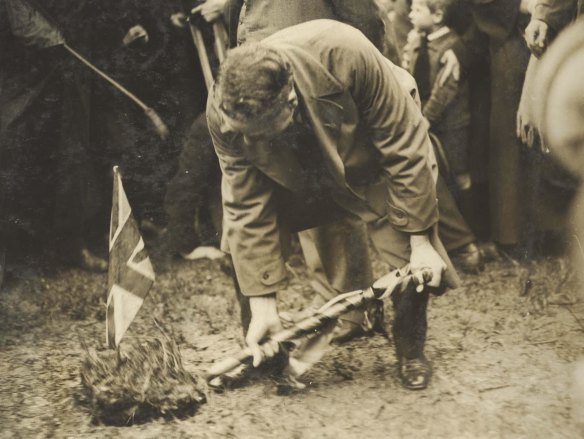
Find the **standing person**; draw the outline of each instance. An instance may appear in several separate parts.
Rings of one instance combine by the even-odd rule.
[[[446,72],[453,71],[458,78],[460,71],[467,72],[481,59],[489,55],[491,81],[490,102],[489,191],[492,239],[516,257],[525,258],[531,254],[531,244],[534,234],[530,213],[538,178],[536,158],[523,148],[516,136],[516,116],[530,53],[521,35],[529,18],[531,0],[464,0],[469,7],[472,17],[472,23],[465,32],[460,43],[445,54]]]
[[[221,218],[220,199],[220,171],[209,134],[203,106],[181,138],[182,150],[178,159],[178,167],[167,188],[165,199],[165,207],[168,217],[168,245],[172,254],[178,254],[188,260],[203,258],[217,258],[225,256],[216,248],[219,242]],[[219,55],[210,49],[214,44],[209,44],[214,38],[214,22],[223,27],[228,0],[208,0],[201,5],[202,9],[200,13],[202,19],[196,19],[192,24],[203,33],[209,65],[203,65],[206,61],[195,56],[199,74],[207,67],[215,74],[219,63]],[[178,31],[182,28],[187,36],[186,13],[175,13],[173,20]],[[198,83],[198,88],[205,98],[201,103],[206,102],[207,92],[206,84],[201,77]],[[195,6],[197,2],[188,2],[188,10]],[[189,44],[194,48],[192,39]]]
[[[178,154],[177,145],[197,111],[202,111],[206,96],[196,89],[200,86],[186,79],[190,71],[183,50],[185,41],[181,40],[170,20],[171,13],[175,10],[169,2],[125,0],[105,1],[100,2],[100,13],[96,19],[107,32],[94,42],[94,58],[99,66],[111,74],[158,112],[169,128],[170,134],[167,139],[162,140],[152,129],[140,110],[123,96],[97,83],[94,92],[94,134],[97,139],[95,157],[102,161],[106,178],[113,164],[120,164],[124,170],[125,183],[128,196],[133,200],[135,214],[142,224],[163,226],[166,220],[163,208],[163,202],[166,186],[175,168]],[[104,186],[109,187],[110,178]]]
[[[446,25],[456,0],[414,0],[409,16],[414,28],[413,39],[408,45],[408,69],[416,80],[422,104],[422,112],[430,124],[430,130],[437,135],[446,153],[448,164],[455,180],[456,190],[463,196],[470,191],[472,184],[468,162],[470,113],[469,109],[469,91],[467,81],[457,81],[450,75],[442,85],[441,80],[444,67],[441,61],[444,53],[460,42],[460,37]]]
[[[263,355],[272,356],[276,346],[263,351],[259,349],[260,339],[280,329],[275,294],[287,284],[281,239],[285,226],[311,234],[311,242],[330,259],[331,275],[336,275],[334,261],[352,258],[351,247],[343,248],[343,225],[357,217],[367,223],[372,240],[385,261],[392,267],[399,267],[408,262],[418,281],[436,287],[442,285],[443,270],[451,287],[459,281],[435,232],[438,216],[435,185],[429,161],[429,142],[425,122],[414,101],[400,88],[389,62],[361,33],[344,24],[329,20],[316,20],[285,29],[257,44],[247,44],[231,51],[221,69],[207,108],[209,127],[223,174],[222,186],[224,215],[223,249],[231,254],[241,289],[240,303],[250,311],[243,322],[247,343],[254,353],[254,366],[260,365]],[[403,385],[410,389],[426,388],[431,375],[430,366],[423,352],[427,327],[426,312],[429,293],[426,287],[421,293],[411,289],[393,300],[396,311],[393,332]],[[370,271],[369,259],[353,260],[353,278]],[[360,279],[360,287],[365,287],[367,279]]]
[[[93,15],[94,2],[45,1],[41,4],[30,0],[3,0],[0,4],[1,27],[0,70],[0,235],[7,239],[23,231],[31,235],[40,232],[35,238],[35,249],[39,248],[43,238],[50,235],[48,247],[57,249],[58,256],[66,262],[90,271],[106,271],[106,261],[92,253],[88,248],[89,223],[98,212],[93,167],[89,155],[89,124],[90,72],[63,49],[63,41],[67,40],[71,45],[84,51],[90,47],[86,18]]]

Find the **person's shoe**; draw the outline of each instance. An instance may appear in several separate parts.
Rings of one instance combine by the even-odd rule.
[[[466,273],[477,274],[484,269],[484,264],[480,249],[479,248],[476,243],[470,243],[463,247],[454,251],[452,254],[453,262],[457,268]]]
[[[289,362],[289,355],[288,346],[281,342],[279,351],[275,356],[270,359],[265,361],[257,367],[253,367],[251,360],[241,364],[229,372],[216,377],[209,381],[209,387],[216,392],[220,393],[226,390],[230,390],[243,387],[263,378],[271,378],[278,385]]]
[[[86,248],[82,248],[78,256],[76,265],[80,268],[86,271],[98,273],[108,272],[108,265],[107,261],[97,256],[92,253]]]
[[[498,249],[496,244],[492,241],[488,241],[480,244],[480,252],[482,256],[484,262],[492,262],[500,260],[501,256]]]
[[[192,261],[202,259],[207,259],[214,260],[223,258],[226,254],[216,247],[208,246],[199,246],[189,253],[188,254],[180,253],[182,258],[188,260]]]
[[[428,386],[432,373],[431,365],[425,357],[423,356],[413,359],[407,359],[401,358],[399,362],[399,373],[403,386],[411,390],[420,390],[424,389]]]

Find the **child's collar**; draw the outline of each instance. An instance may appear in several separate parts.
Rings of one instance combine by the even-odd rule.
[[[447,26],[443,26],[437,30],[427,35],[427,39],[429,42],[437,39],[449,33],[451,29]]]

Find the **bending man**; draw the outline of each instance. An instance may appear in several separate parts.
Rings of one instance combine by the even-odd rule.
[[[223,65],[208,102],[207,113],[210,131],[223,174],[222,186],[224,214],[223,248],[232,255],[242,294],[248,298],[251,315],[246,341],[254,353],[254,366],[273,353],[260,350],[258,344],[262,338],[281,329],[276,304],[276,293],[287,285],[281,240],[282,232],[289,230],[310,233],[320,255],[332,258],[350,258],[351,236],[343,235],[343,224],[359,218],[367,222],[372,241],[382,257],[392,267],[400,267],[409,262],[414,273],[431,272],[430,278],[418,280],[434,287],[441,286],[444,269],[449,286],[456,286],[458,279],[435,232],[438,215],[435,186],[428,157],[430,145],[425,122],[414,101],[401,90],[388,60],[355,28],[330,20],[316,20],[285,29],[258,43],[251,43],[232,50]],[[428,289],[419,293],[412,289],[393,299],[396,312],[393,332],[403,385],[412,389],[425,388],[432,373],[424,354]],[[369,259],[352,263],[356,279],[369,270]],[[362,278],[360,287],[366,287],[369,280]]]

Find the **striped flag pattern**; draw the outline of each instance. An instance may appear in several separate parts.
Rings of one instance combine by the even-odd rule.
[[[117,166],[113,170],[113,197],[110,228],[109,247],[108,294],[106,320],[106,342],[111,349],[117,347],[125,333],[137,314],[155,280],[155,276],[151,262],[145,248],[144,243],[132,214],[131,208],[122,185],[121,175]]]

